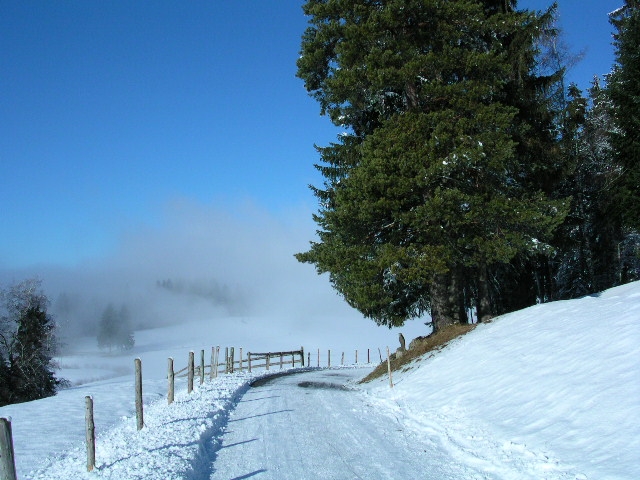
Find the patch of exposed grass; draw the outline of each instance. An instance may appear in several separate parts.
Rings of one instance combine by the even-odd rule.
[[[475,324],[454,324],[440,329],[437,333],[424,337],[417,341],[413,348],[406,350],[398,359],[396,353],[392,354],[390,358],[391,367],[392,371],[405,370],[411,368],[407,365],[428,352],[438,351],[452,340],[467,333],[475,328]],[[385,360],[368,375],[358,383],[368,382],[387,374],[387,362]]]

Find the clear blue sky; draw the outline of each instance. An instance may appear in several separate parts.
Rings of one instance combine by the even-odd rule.
[[[293,208],[315,209],[315,200],[306,185],[322,182],[312,165],[318,158],[312,144],[326,145],[337,133],[295,76],[300,37],[306,26],[300,0],[216,0],[183,2],[111,1],[6,1],[0,3],[0,267],[23,267],[42,263],[71,265],[113,249],[123,229],[162,221],[163,205],[176,198],[231,208],[249,200],[277,216]],[[560,0],[560,17],[566,41],[574,52],[586,50],[585,59],[569,76],[585,90],[594,74],[608,73],[613,61],[608,13],[622,4],[622,0]],[[519,8],[545,9],[551,2],[539,0],[520,0]]]

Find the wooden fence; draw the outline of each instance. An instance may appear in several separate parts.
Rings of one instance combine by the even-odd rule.
[[[217,378],[219,374],[227,374],[246,370],[250,372],[258,368],[270,369],[277,368],[281,369],[289,364],[293,369],[298,365],[305,367],[305,352],[303,347],[298,350],[291,351],[258,353],[254,352],[247,352],[246,359],[243,355],[243,349],[239,347],[239,356],[236,360],[235,347],[226,347],[224,353],[224,361],[220,363],[220,346],[211,348],[210,362],[205,363],[205,350],[200,350],[199,363],[195,363],[195,352],[189,352],[189,358],[186,366],[178,371],[174,370],[174,358],[168,358],[168,372],[167,376],[169,383],[168,404],[172,403],[174,397],[172,385],[176,378],[187,378],[187,392],[192,393],[196,378],[202,385],[207,376],[211,379]],[[359,354],[358,350],[354,350],[353,363],[357,364],[364,360]],[[327,350],[326,361],[322,362],[328,367],[332,367],[331,356],[331,350]],[[321,366],[321,350],[314,354],[317,368]],[[312,367],[312,353],[307,351],[306,366]],[[344,350],[341,354],[339,365],[345,365],[346,356]],[[367,348],[366,363],[371,363],[371,350]],[[382,354],[378,348],[380,363],[383,361]],[[339,364],[334,362],[334,366]]]
[[[235,347],[225,348],[225,359],[223,365],[219,361],[220,347],[212,347],[211,352],[210,362],[205,364],[205,350],[200,350],[199,365],[195,365],[195,352],[190,351],[187,366],[177,371],[174,370],[174,358],[168,358],[168,391],[167,400],[169,405],[174,401],[175,383],[176,378],[187,378],[187,392],[192,393],[194,386],[194,382],[198,377],[200,385],[204,383],[206,375],[211,379],[217,378],[219,374],[228,374],[245,370],[251,372],[257,368],[264,368],[269,371],[272,366],[277,366],[281,369],[286,365],[296,366],[296,357],[299,357],[299,364],[304,368],[304,348],[295,351],[256,353],[247,352],[246,360],[243,356],[242,348],[239,349],[239,359],[235,359]],[[276,361],[272,361],[275,357]]]

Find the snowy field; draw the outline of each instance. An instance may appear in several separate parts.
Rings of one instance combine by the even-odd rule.
[[[386,378],[361,387],[349,382],[348,401],[332,401],[336,394],[329,388],[319,398],[331,403],[334,415],[325,416],[325,421],[371,411],[369,435],[387,436],[390,429],[383,417],[391,418],[399,431],[413,442],[424,442],[425,460],[436,458],[449,466],[429,478],[457,478],[454,472],[464,472],[464,479],[640,479],[640,282],[581,299],[540,305],[497,318],[456,341],[438,353],[419,360],[408,370],[394,374],[395,388],[390,389]],[[52,398],[0,408],[0,416],[12,418],[18,478],[56,479],[60,478],[189,479],[221,478],[215,462],[243,450],[226,435],[237,434],[243,422],[233,423],[234,410],[249,392],[249,375],[238,373],[198,387],[188,396],[183,383],[173,405],[166,406],[166,357],[175,356],[178,369],[185,365],[188,350],[209,349],[202,339],[211,338],[219,345],[261,349],[289,349],[304,345],[315,359],[316,348],[332,348],[332,365],[338,361],[338,352],[344,350],[350,363],[357,347],[361,356],[370,347],[377,357],[377,348],[397,345],[397,332],[380,329],[360,336],[345,322],[345,335],[338,341],[336,331],[292,323],[286,332],[272,331],[268,319],[248,318],[208,331],[204,323],[137,332],[134,355],[112,356],[97,353],[90,338],[70,357],[61,358],[62,374],[77,384]],[[97,439],[97,470],[86,474],[84,446],[84,395],[94,396]],[[135,428],[132,369],[134,356],[142,357],[146,427],[138,433]],[[282,478],[324,478],[296,461]],[[252,478],[277,478],[267,463],[246,473]],[[395,475],[371,473],[362,478],[412,478],[411,471],[399,469]],[[267,439],[289,452],[288,434],[284,430],[279,438]],[[369,368],[353,370],[352,378],[368,373]],[[317,429],[318,442],[332,442]],[[402,329],[408,340],[420,332],[416,333]],[[373,469],[377,458],[363,460]],[[344,478],[355,478],[345,465]]]

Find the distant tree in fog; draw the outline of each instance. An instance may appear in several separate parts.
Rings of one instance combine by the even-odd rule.
[[[105,309],[100,319],[97,339],[99,348],[103,349],[108,348],[109,352],[114,348],[124,351],[133,348],[135,341],[130,319],[130,315],[127,309],[124,305],[118,310],[110,303]]]
[[[221,284],[214,279],[200,280],[164,279],[156,282],[157,287],[175,294],[186,295],[203,299],[208,301],[215,305],[230,305],[235,301],[234,296],[229,287],[225,284]]]

